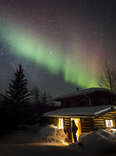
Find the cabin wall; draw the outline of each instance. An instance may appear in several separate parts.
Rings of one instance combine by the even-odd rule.
[[[90,95],[91,100],[91,104],[94,106],[101,105],[111,105],[112,103],[112,98],[113,98],[110,94],[102,92],[97,92]]]
[[[87,102],[87,100],[83,98],[80,99],[79,97],[73,97],[75,98],[70,98],[61,100],[61,106],[62,108],[67,107],[75,107],[83,105],[82,104],[81,100],[84,100],[83,104],[86,104]],[[86,100],[86,101],[85,102],[85,100]]]
[[[70,97],[70,96],[66,98],[59,99],[57,100],[61,102],[61,106],[62,108],[67,107],[71,107],[86,106],[90,106],[105,105],[110,105],[115,104],[116,106],[116,96],[115,96],[112,94],[108,92],[96,91],[97,92],[93,92],[89,94],[84,94]]]
[[[73,141],[72,140],[71,129],[71,118],[69,117],[64,117],[63,120],[64,124],[63,122],[64,126],[64,131],[68,137],[67,140],[69,142]]]
[[[105,121],[104,117],[97,117],[99,118],[95,118],[93,119],[94,123],[94,128],[95,130],[100,129],[105,129]]]
[[[113,120],[113,127],[111,128],[116,128],[116,112],[112,111],[113,112],[109,112],[99,117],[97,117],[93,119],[94,123],[94,128],[96,129],[100,129],[100,128],[104,129],[107,128],[106,125],[105,120]]]
[[[57,117],[46,117],[48,118],[44,118],[45,122],[49,125],[59,126],[58,125],[59,121],[59,118]]]
[[[82,132],[83,133],[89,132],[94,130],[94,128],[93,119],[91,118],[81,118],[81,122]]]

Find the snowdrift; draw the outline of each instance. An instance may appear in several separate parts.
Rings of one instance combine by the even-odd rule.
[[[65,142],[66,136],[63,130],[56,129],[51,126],[47,125],[46,127],[42,127],[39,132],[38,141],[39,142],[54,143],[61,143]]]
[[[116,152],[116,133],[109,132],[105,130],[97,130],[99,131],[92,132],[85,136],[83,135],[80,136],[80,140],[78,144],[71,144],[70,147],[74,149],[78,149],[76,150],[80,149],[81,151],[93,153],[109,153]]]

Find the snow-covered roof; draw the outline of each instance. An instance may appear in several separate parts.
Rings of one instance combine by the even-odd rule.
[[[90,107],[91,106],[85,107],[74,107],[66,108],[56,109],[55,111],[51,111],[44,114],[44,116],[52,117],[65,116],[96,116],[106,112],[112,109],[112,107],[115,111],[116,110],[116,106],[106,105],[102,105],[98,106],[94,106]]]
[[[109,93],[113,95],[113,94],[116,95],[115,93],[110,90],[109,90],[105,88],[89,88],[85,89],[80,89],[78,92],[66,95],[55,98],[54,100],[58,100],[72,97],[84,95],[89,94],[96,92],[105,92]]]

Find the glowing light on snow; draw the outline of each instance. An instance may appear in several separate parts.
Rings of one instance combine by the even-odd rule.
[[[27,145],[36,146],[69,146],[69,144],[65,142],[61,141],[63,143],[57,143],[53,142],[49,143],[45,142],[41,143],[35,143],[29,144]]]
[[[51,128],[57,129],[58,127],[54,125],[50,125]]]
[[[59,118],[59,120],[58,127],[54,125],[50,125],[50,127],[55,129],[55,132],[53,136],[48,136],[48,137],[50,141],[50,137],[52,141],[54,137],[54,141],[55,140],[59,140],[58,145],[57,143],[58,146],[64,144],[62,145],[68,146],[69,144],[69,143],[65,141],[66,134],[65,136],[64,133],[65,135],[64,131],[63,127],[64,129],[63,124],[63,118]],[[50,142],[50,145],[52,143],[52,145],[56,145],[56,142],[58,141],[54,142]],[[61,143],[60,144],[60,142],[61,142]],[[45,143],[44,142],[44,144],[45,144]]]

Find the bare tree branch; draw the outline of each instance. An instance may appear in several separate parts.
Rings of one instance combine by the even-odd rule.
[[[103,73],[100,78],[98,82],[98,84],[100,87],[109,89],[113,91],[116,91],[116,71],[111,68],[108,64],[105,64]]]

